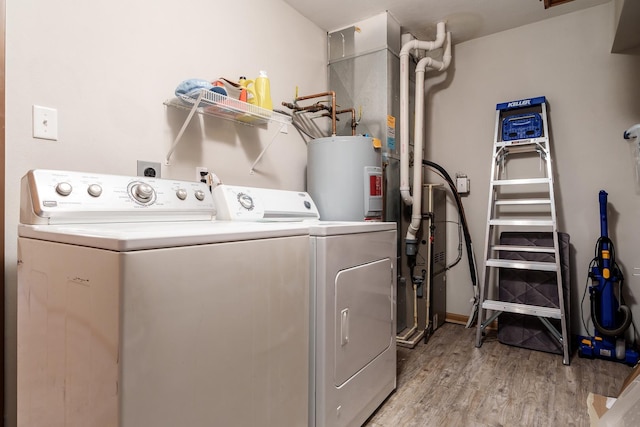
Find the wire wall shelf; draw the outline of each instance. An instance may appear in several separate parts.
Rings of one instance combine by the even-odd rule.
[[[233,121],[246,125],[254,126],[265,125],[269,123],[277,123],[281,125],[280,132],[288,125],[292,123],[291,117],[284,114],[262,108],[203,88],[198,93],[197,97],[182,95],[165,101],[163,105],[189,111],[188,115],[173,144],[165,159],[165,164],[169,166],[171,157],[191,120],[196,113],[206,116],[211,116]],[[271,144],[273,139],[262,152],[252,166],[250,172],[253,173],[254,167]]]
[[[220,118],[234,120],[245,124],[258,125],[274,122],[285,124],[291,124],[291,119],[289,116],[259,107],[209,90],[204,89],[199,92],[198,97],[192,97],[184,95],[165,101],[165,105],[179,108],[187,110],[191,110],[195,107],[199,114],[215,116]]]

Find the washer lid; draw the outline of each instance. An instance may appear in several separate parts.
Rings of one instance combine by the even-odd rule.
[[[286,223],[256,223],[221,221],[173,222],[123,223],[39,225],[19,225],[17,234],[21,237],[78,245],[121,252],[139,250],[177,247],[227,242],[308,235],[308,225],[300,222]]]

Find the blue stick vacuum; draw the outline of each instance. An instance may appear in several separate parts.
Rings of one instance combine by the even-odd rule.
[[[607,210],[607,194],[603,189],[599,194],[601,235],[596,245],[596,255],[590,265],[589,277],[592,281],[589,291],[591,304],[591,318],[595,328],[595,333],[593,337],[580,337],[579,356],[591,358],[595,357],[635,365],[639,359],[638,352],[626,346],[625,337],[625,332],[631,324],[632,316],[630,309],[623,304],[621,291],[624,278],[622,273],[615,261],[615,251],[614,246],[608,235]]]

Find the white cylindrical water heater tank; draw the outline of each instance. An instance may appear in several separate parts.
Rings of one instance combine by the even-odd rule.
[[[361,136],[336,136],[312,140],[308,144],[307,190],[318,207],[321,220],[346,221],[380,220],[382,216],[382,184],[383,186],[380,149],[374,147],[372,138]]]

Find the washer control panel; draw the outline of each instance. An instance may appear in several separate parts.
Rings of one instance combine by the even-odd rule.
[[[117,222],[172,221],[201,219],[210,220],[216,215],[212,196],[206,184],[197,182],[162,179],[52,170],[31,170],[23,177],[21,183],[21,224],[83,223],[88,222]]]
[[[225,185],[219,185],[212,190],[217,213],[216,220],[261,221],[291,221],[314,220],[319,219],[319,214],[316,206],[309,194],[305,192]]]

